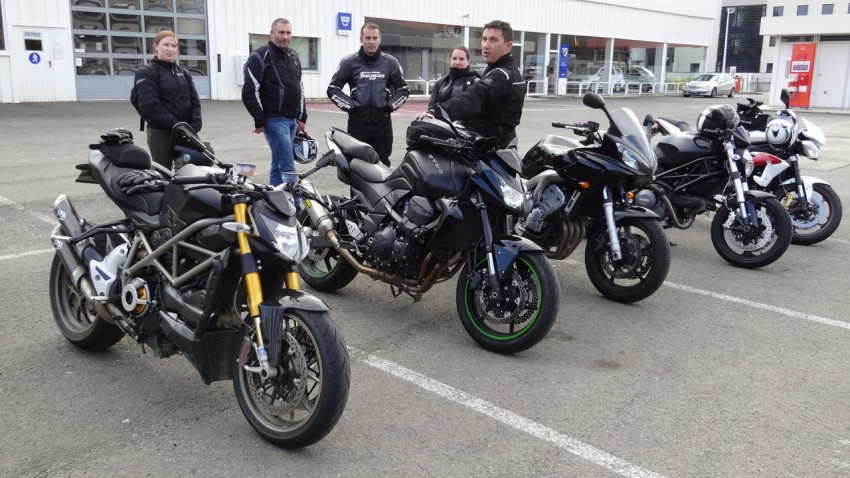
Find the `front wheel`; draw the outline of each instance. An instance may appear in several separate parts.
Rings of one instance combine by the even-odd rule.
[[[798,195],[796,189],[785,194],[781,189],[778,193],[781,195],[780,200],[790,214],[793,230],[792,243],[799,245],[810,245],[823,241],[832,235],[840,224],[842,215],[842,207],[839,197],[829,185],[817,182],[813,187],[813,192],[807,204],[803,204]]]
[[[717,95],[717,88],[713,88],[711,92],[710,91],[710,96],[711,98],[715,98]]]
[[[97,315],[94,305],[87,300],[79,289],[73,283],[57,254],[53,261],[49,278],[49,294],[54,320],[63,336],[70,342],[79,348],[90,351],[98,351],[107,349],[122,339],[124,334],[117,326],[107,323]],[[69,247],[66,243],[63,247]]]
[[[275,445],[287,448],[305,447],[318,442],[331,431],[341,417],[347,401],[350,383],[349,357],[339,330],[327,312],[318,312],[290,309],[285,312],[281,359],[276,378],[265,378],[245,367],[259,367],[253,329],[245,325],[233,364],[233,383],[238,403],[246,419],[258,434]]]
[[[754,205],[758,224],[749,226],[745,225],[737,208],[731,210],[725,206],[720,207],[711,223],[711,238],[715,249],[721,257],[734,266],[751,269],[765,266],[779,259],[789,246],[791,241],[792,229],[790,216],[776,198],[770,198]]]
[[[501,281],[502,289],[501,297],[496,296],[489,285],[487,260],[480,261],[471,272],[468,261],[458,281],[456,292],[456,304],[461,321],[468,334],[484,348],[497,353],[510,354],[529,349],[543,339],[554,324],[559,306],[560,288],[554,270],[541,251],[533,251],[517,257],[511,269],[504,274]]]
[[[611,300],[623,303],[629,303],[642,300],[653,294],[663,283],[668,273],[671,259],[669,242],[658,220],[647,218],[625,218],[617,222],[617,235],[619,239],[621,251],[621,260],[613,260],[609,236],[605,223],[599,221],[588,235],[585,253],[585,264],[589,279],[598,291]]]
[[[729,98],[733,98],[736,91],[734,87],[730,90],[730,91],[728,95]]]

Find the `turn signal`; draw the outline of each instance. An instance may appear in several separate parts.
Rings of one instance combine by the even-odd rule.
[[[579,187],[583,188],[584,189],[589,189],[590,187],[590,183],[583,181],[578,183]]]

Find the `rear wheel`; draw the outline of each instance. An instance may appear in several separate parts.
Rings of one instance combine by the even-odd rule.
[[[551,265],[540,250],[518,256],[511,269],[503,275],[501,297],[497,297],[489,286],[487,260],[481,260],[471,272],[467,263],[458,281],[456,291],[456,304],[461,321],[468,334],[484,348],[494,352],[506,354],[519,352],[530,348],[542,340],[554,324],[559,306],[560,290],[557,278]]]
[[[608,232],[604,223],[598,222],[588,235],[585,253],[585,264],[588,276],[596,289],[606,297],[617,302],[628,303],[638,301],[650,296],[663,284],[669,270],[670,262],[670,253],[669,242],[658,220],[646,218],[626,218],[617,222],[617,235],[619,239],[622,258],[615,261],[612,256]]]
[[[253,329],[245,325],[233,366],[233,383],[238,403],[246,419],[259,435],[275,445],[288,448],[304,447],[318,442],[332,430],[342,415],[348,397],[350,382],[349,358],[341,334],[327,312],[319,312],[288,309],[284,317],[281,358],[277,377],[265,379],[257,372],[245,368],[259,368]]]
[[[839,226],[842,215],[842,206],[839,197],[829,185],[817,182],[813,187],[813,192],[807,204],[802,204],[796,190],[790,191],[779,199],[790,214],[793,229],[792,244],[809,245],[823,241],[832,235]]]
[[[69,342],[82,349],[92,351],[105,350],[121,340],[124,334],[117,326],[107,323],[97,315],[93,304],[87,301],[81,292],[76,288],[57,254],[52,263],[49,281],[49,291],[51,306],[55,322],[62,334]]]
[[[790,216],[776,198],[769,198],[755,205],[758,225],[745,226],[737,208],[731,210],[724,205],[719,208],[711,224],[711,238],[715,249],[721,257],[731,264],[739,267],[751,269],[765,266],[779,259],[789,246],[791,241],[792,229]]]
[[[311,246],[309,254],[298,266],[299,274],[304,281],[317,291],[329,292],[341,289],[354,280],[358,273],[336,250],[329,246],[319,247]],[[307,212],[303,211],[299,216],[299,222],[303,225],[309,225],[315,229]],[[338,196],[331,196],[330,200],[336,203],[342,199]],[[337,221],[337,230],[345,230],[339,228],[343,226]]]
[[[729,99],[730,98],[734,97],[734,95],[736,91],[734,87],[730,90],[730,91],[728,95]]]
[[[717,88],[713,88],[710,94],[710,96],[711,98],[715,98],[717,95]]]

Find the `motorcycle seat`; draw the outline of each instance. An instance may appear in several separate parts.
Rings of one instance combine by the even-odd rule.
[[[393,171],[388,168],[381,163],[375,164],[370,163],[359,158],[354,158],[350,163],[350,169],[353,174],[364,181],[370,183],[384,183]]]
[[[135,171],[148,171],[151,175],[161,177],[157,170],[151,169],[151,157],[144,149],[132,144],[120,144],[122,145],[108,146],[99,151],[104,154],[93,156],[90,165],[93,173],[108,196],[120,206],[151,216],[158,215],[161,210],[163,191],[141,191],[130,194],[125,193],[125,188],[121,183],[121,178],[126,178],[126,174]]]
[[[334,130],[332,134],[332,139],[340,148],[345,157],[359,159],[367,163],[374,164],[378,164],[381,160],[373,147],[366,143],[359,141],[343,131],[338,130]]]

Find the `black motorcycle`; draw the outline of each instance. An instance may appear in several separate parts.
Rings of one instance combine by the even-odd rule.
[[[698,214],[716,211],[711,226],[712,244],[720,256],[733,265],[744,268],[758,268],[769,264],[780,258],[790,245],[792,230],[790,218],[780,203],[771,193],[749,190],[746,177],[753,167],[752,158],[746,147],[750,146],[748,132],[738,124],[737,114],[727,104],[707,108],[699,117],[696,132],[682,132],[661,138],[654,148],[659,165],[654,181],[636,192],[635,203],[653,210],[665,218],[664,227],[690,228]]]
[[[603,110],[611,123],[608,130],[600,131],[600,124],[593,122],[571,124],[553,123],[553,127],[569,129],[586,139],[580,143],[557,135],[548,135],[528,151],[523,160],[523,176],[530,178],[526,183],[531,204],[530,213],[518,222],[516,229],[519,234],[534,241],[544,249],[550,259],[563,259],[569,256],[585,236],[585,224],[591,225],[586,235],[585,265],[589,278],[598,291],[612,300],[627,303],[641,300],[651,295],[663,284],[670,266],[670,247],[657,214],[647,209],[632,204],[628,192],[651,181],[657,163],[646,133],[631,110],[625,108],[608,111],[602,98],[591,91],[582,98],[587,107]]]
[[[803,118],[798,118],[789,105],[790,99],[787,90],[783,89],[780,96],[786,108],[773,116],[762,113],[759,107],[762,103],[751,100],[746,104],[738,104],[738,112],[755,119],[745,125],[750,132],[751,145],[749,149],[753,154],[754,170],[749,177],[751,187],[772,193],[788,210],[793,225],[792,244],[811,245],[825,240],[837,230],[842,218],[842,205],[839,197],[829,183],[817,177],[801,175],[799,157],[805,157],[815,160],[819,159],[826,142],[825,135],[815,124]]]
[[[554,323],[559,305],[560,288],[555,273],[540,247],[528,240],[512,234],[511,216],[525,216],[524,186],[519,175],[522,166],[514,149],[495,150],[496,143],[439,119],[413,122],[407,131],[408,150],[398,168],[392,171],[380,164],[372,147],[335,128],[326,135],[329,150],[295,186],[309,194],[302,220],[316,230],[309,256],[298,266],[303,280],[319,291],[333,291],[345,287],[360,273],[389,284],[394,296],[406,293],[418,299],[436,283],[446,281],[462,270],[456,289],[456,306],[465,330],[484,348],[500,353],[513,353],[528,349],[543,339]],[[335,166],[337,178],[350,187],[350,197],[320,196],[313,185],[304,178],[327,166]]]
[[[323,301],[300,291],[296,265],[309,251],[310,231],[299,225],[290,193],[248,181],[254,166],[222,164],[207,150],[189,126],[183,123],[174,127],[175,142],[202,153],[213,169],[187,164],[174,174],[152,163],[148,153],[134,144],[128,130],[112,130],[91,147],[88,163],[76,166],[81,172],[78,182],[99,184],[105,193],[124,213],[123,219],[95,225],[80,217],[65,194],[56,199],[54,210],[59,222],[51,236],[56,252],[50,275],[49,291],[55,322],[66,339],[82,349],[93,351],[108,349],[126,335],[161,358],[181,353],[197,369],[204,383],[232,379],[238,404],[251,426],[266,440],[283,447],[303,447],[321,440],[336,424],[344,411],[349,389],[349,360],[343,340]]]

